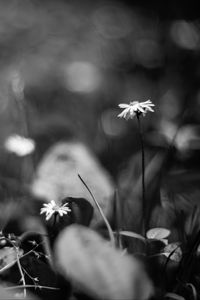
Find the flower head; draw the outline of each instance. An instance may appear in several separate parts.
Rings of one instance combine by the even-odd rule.
[[[118,117],[123,118],[127,119],[125,120],[132,119],[133,119],[134,116],[137,115],[143,114],[143,117],[149,111],[153,112],[155,111],[151,108],[154,106],[155,106],[150,100],[146,100],[148,101],[142,102],[134,101],[129,104],[119,104],[119,107],[124,109],[118,116]]]
[[[45,213],[46,215],[46,221],[48,221],[56,212],[61,217],[71,211],[71,210],[68,206],[67,208],[68,203],[64,203],[66,204],[60,206],[56,204],[54,200],[51,201],[51,202],[47,204],[43,204],[43,206],[45,207],[41,208],[40,213],[41,214]]]

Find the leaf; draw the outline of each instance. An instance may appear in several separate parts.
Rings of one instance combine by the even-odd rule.
[[[176,262],[180,262],[180,261],[182,258],[182,251],[180,247],[179,243],[170,243],[172,244],[168,244],[164,249],[164,252],[162,254],[166,256],[168,258]]]
[[[0,300],[10,300],[23,299],[23,295],[21,298],[17,298],[16,292],[14,293],[10,291],[6,291],[6,290],[7,289],[2,286],[0,286]],[[33,298],[34,297],[29,297],[26,299],[32,300],[36,299],[35,297]]]
[[[55,246],[55,253],[58,270],[77,285],[80,290],[89,295],[96,298],[101,299],[119,300],[120,299],[137,299],[144,300],[149,298],[153,292],[153,287],[142,266],[137,260],[130,256],[115,248],[111,247],[111,245],[94,231],[88,228],[78,225],[72,225],[66,228],[60,235]]]
[[[173,293],[167,293],[167,295],[166,293],[164,297],[166,298],[178,300],[185,300],[185,298],[177,294]]]
[[[15,247],[5,247],[1,249],[0,250],[0,273],[1,273],[9,268],[15,264],[17,260],[17,256],[16,251],[14,248]],[[23,255],[23,250],[19,249],[18,252],[19,257]]]
[[[195,287],[192,283],[187,283],[186,286],[191,288],[193,297],[194,300],[197,300],[198,297],[196,288]]]
[[[170,230],[169,230],[165,228],[153,228],[149,230],[148,230],[146,234],[147,238],[150,239],[154,239],[161,240],[167,238],[170,234]]]
[[[0,287],[0,300],[9,300],[16,299],[16,297],[10,293],[6,291],[3,287]]]
[[[28,297],[24,298],[23,291],[23,286],[15,286],[15,289],[14,286],[10,286],[10,284],[9,282],[9,286],[0,286],[0,300],[14,300],[19,299],[19,300],[23,299],[34,300],[40,300],[37,297],[28,291],[27,296]]]
[[[89,226],[93,216],[93,211],[94,211],[93,207],[90,203],[90,202],[83,198],[82,198],[67,197],[62,200],[62,204],[69,203],[69,207],[71,210],[70,214],[68,214],[68,220],[69,218],[71,222],[69,223],[76,223],[81,224],[85,226]]]
[[[137,233],[129,231],[120,231],[119,234],[125,236],[134,238],[139,239],[145,242],[146,239],[141,235]]]
[[[163,242],[165,245],[168,245],[168,239],[160,239],[159,241]]]
[[[105,215],[101,207],[98,202],[95,198],[93,194],[86,183],[85,182],[80,175],[79,173],[78,176],[81,181],[85,187],[88,191],[88,192],[93,200],[99,212],[102,217],[102,219],[103,219],[108,231],[108,233],[110,237],[111,243],[112,243],[114,247],[115,245],[115,240],[113,232],[108,220]]]

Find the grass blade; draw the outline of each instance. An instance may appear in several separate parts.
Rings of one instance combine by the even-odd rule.
[[[79,174],[78,175],[78,176],[81,181],[88,191],[97,207],[104,221],[108,231],[111,242],[114,247],[115,245],[115,240],[113,232],[111,227],[102,209],[97,201],[89,188],[85,182]]]

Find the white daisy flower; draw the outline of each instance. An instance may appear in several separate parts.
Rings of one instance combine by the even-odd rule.
[[[46,214],[46,221],[48,221],[55,213],[59,214],[60,217],[63,217],[63,215],[67,215],[71,210],[68,206],[67,208],[68,203],[64,203],[66,204],[60,206],[56,204],[54,200],[51,201],[51,202],[47,204],[48,203],[43,204],[44,207],[40,209],[40,214]]]
[[[142,113],[144,117],[145,115],[148,111],[154,112],[155,111],[151,108],[155,106],[150,100],[146,100],[148,101],[142,102],[134,101],[129,104],[119,104],[119,107],[124,109],[118,116],[118,117],[123,118],[127,119],[125,120],[132,119],[133,119],[135,115],[139,115]]]
[[[35,143],[32,139],[28,138],[15,134],[10,136],[6,139],[6,140],[4,144],[5,149],[10,152],[14,153],[19,156],[22,157],[32,153],[35,149]]]

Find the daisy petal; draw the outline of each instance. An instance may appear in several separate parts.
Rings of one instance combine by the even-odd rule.
[[[121,108],[129,108],[129,105],[127,104],[119,104],[118,106]]]

